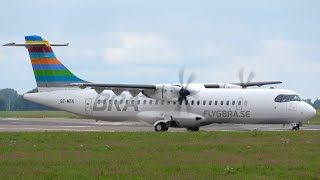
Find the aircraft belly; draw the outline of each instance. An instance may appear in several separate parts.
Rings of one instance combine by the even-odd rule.
[[[98,119],[96,120],[113,121],[137,121],[137,119],[135,117],[136,112],[112,112],[104,111],[102,112],[93,112],[93,118]]]

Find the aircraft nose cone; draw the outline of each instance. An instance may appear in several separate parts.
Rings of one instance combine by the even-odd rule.
[[[312,107],[311,113],[311,117],[314,117],[315,116],[317,112],[316,111],[312,106],[311,109]]]
[[[310,119],[316,115],[316,111],[312,106],[308,104],[308,105],[307,109],[306,114],[308,117]]]

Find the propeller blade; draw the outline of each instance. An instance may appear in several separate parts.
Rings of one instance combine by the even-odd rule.
[[[188,79],[185,89],[188,89],[189,84],[191,84],[196,78],[196,77],[195,73],[192,72]]]
[[[256,74],[252,71],[251,71],[248,77],[247,82],[248,83],[249,83],[254,79],[255,75]]]
[[[185,88],[183,87],[184,79],[184,68],[181,68],[179,72],[179,80],[182,88]]]
[[[181,86],[180,85],[180,90],[178,92],[179,94],[178,101],[180,105],[185,101],[187,102],[187,96],[188,96],[192,93],[187,89],[189,85],[189,84],[193,82],[195,79],[196,78],[194,73],[191,73],[191,74],[188,79],[186,84],[184,84],[184,67],[180,69],[179,74],[179,79]]]
[[[241,68],[238,73],[238,76],[241,84],[242,83],[244,82],[244,68]]]
[[[187,101],[188,102],[186,95],[184,98],[186,104]]]

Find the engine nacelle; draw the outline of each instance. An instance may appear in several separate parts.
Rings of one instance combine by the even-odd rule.
[[[165,84],[161,85],[158,85],[156,89],[157,90],[146,90],[142,92],[145,95],[150,98],[161,100],[163,100],[177,102],[179,97],[179,92],[181,88],[179,85],[176,85]],[[189,88],[187,89],[191,92],[190,96],[199,92],[200,91],[194,88]]]
[[[152,90],[150,91],[146,90],[142,92],[144,95],[150,98],[155,99],[161,100],[174,101],[174,99],[177,99],[179,94],[178,93],[179,90],[176,88],[172,86],[166,85],[157,85],[157,86],[156,90]]]

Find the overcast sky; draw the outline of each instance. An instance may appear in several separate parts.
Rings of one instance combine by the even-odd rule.
[[[0,43],[4,44],[8,42],[24,42],[24,35],[40,35],[54,43],[70,43],[70,47],[56,47],[54,51],[59,60],[82,79],[99,83],[178,83],[178,71],[183,65],[187,69],[186,73],[196,72],[197,77],[196,82],[239,82],[238,73],[240,68],[245,67],[247,74],[252,70],[256,73],[255,81],[280,80],[284,83],[275,87],[295,90],[303,99],[320,97],[320,1],[314,0],[281,0],[223,0],[219,1],[209,0],[169,0],[100,0],[81,1],[72,0],[68,1],[64,0],[44,1],[31,0],[25,1],[3,0],[0,7]],[[36,86],[31,65],[27,51],[21,47],[4,47],[0,46],[0,89],[9,87],[17,89],[19,93],[24,93]]]

